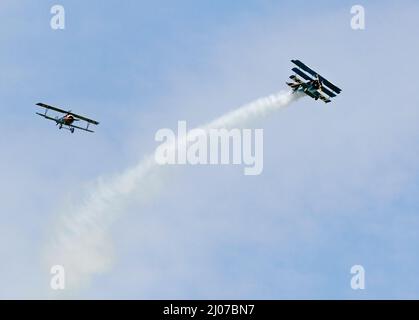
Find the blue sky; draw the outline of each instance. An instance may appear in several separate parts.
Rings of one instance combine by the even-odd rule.
[[[1,125],[0,218],[0,298],[22,298],[43,297],[48,288],[50,275],[42,260],[43,252],[59,215],[80,200],[98,177],[109,177],[136,164],[156,147],[153,134],[160,128],[175,128],[178,120],[186,120],[193,126],[205,123],[251,100],[284,89],[293,58],[301,59],[343,88],[343,92],[332,104],[324,105],[306,98],[254,125],[264,129],[264,173],[256,177],[243,176],[242,169],[234,166],[182,168],[168,178],[159,194],[144,206],[138,193],[111,227],[113,266],[107,272],[94,277],[89,285],[75,296],[83,298],[263,298],[267,299],[298,298],[419,298],[417,241],[418,237],[419,145],[417,79],[419,46],[413,33],[418,27],[418,5],[414,2],[370,1],[366,4],[366,31],[354,31],[350,27],[352,1],[321,1],[309,6],[302,1],[108,1],[59,1],[66,8],[66,30],[54,32],[49,25],[53,1],[5,1],[0,3],[0,67]],[[94,135],[61,133],[53,125],[34,116],[35,104],[40,101],[65,107],[98,119],[101,123]],[[350,288],[350,267],[356,264],[364,265],[366,272],[366,290],[356,292]]]

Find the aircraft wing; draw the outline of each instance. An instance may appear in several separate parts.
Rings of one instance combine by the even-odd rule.
[[[328,98],[320,92],[318,90],[319,95],[319,99],[323,100],[326,104],[327,103],[331,102],[330,98]]]
[[[55,107],[42,103],[38,103],[35,105],[42,107],[46,109],[52,110],[58,112],[67,114],[68,112],[62,109]]]
[[[338,94],[342,91],[341,89],[334,85],[326,79],[320,75],[319,76],[320,81],[321,79],[322,84],[324,84],[325,85]]]
[[[95,132],[91,130],[90,129],[81,127],[74,125],[72,125],[72,124],[67,126],[71,127],[81,130],[93,133]]]
[[[311,69],[299,60],[291,60],[291,62],[292,62],[298,66],[298,67],[315,77],[317,77],[318,73]]]
[[[92,124],[97,125],[100,123],[96,121],[85,117],[83,116],[78,115],[71,112],[70,112],[67,114],[74,116],[74,117],[87,122]]]
[[[336,97],[336,94],[335,94],[323,86],[322,87],[320,91],[326,94],[330,97]]]
[[[309,91],[306,91],[305,94],[306,94],[312,98],[315,99],[319,98],[318,97]]]
[[[36,114],[45,118],[49,120],[51,120],[56,122],[58,121],[54,118],[48,116],[44,114],[39,113],[37,112]]]
[[[289,78],[299,83],[302,83],[301,79],[300,79],[295,75],[291,75]]]
[[[297,66],[303,70],[316,78],[317,78],[318,76],[322,83],[332,90],[338,94],[342,91],[342,90],[323,77],[315,71],[310,68],[303,63],[299,60],[291,60],[291,62],[292,62],[297,65]],[[294,69],[299,70],[296,68],[294,68],[293,71],[296,72]]]
[[[308,81],[312,81],[313,79],[307,75],[299,69],[294,67],[292,70],[293,71],[298,75],[299,75],[303,78]]]
[[[307,91],[303,92],[312,98],[318,100],[316,99],[320,99],[326,103],[327,103],[331,102],[330,98],[324,95],[322,91],[318,90],[314,91],[307,90]],[[300,85],[304,88],[308,88],[308,85],[305,83],[301,83]]]

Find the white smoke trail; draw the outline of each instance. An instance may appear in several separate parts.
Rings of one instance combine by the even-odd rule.
[[[83,201],[79,202],[76,207],[69,209],[60,216],[54,237],[48,245],[46,252],[46,262],[48,267],[55,265],[61,265],[65,267],[67,292],[86,286],[93,275],[102,273],[108,270],[112,263],[111,244],[108,238],[108,231],[115,219],[119,217],[124,207],[132,199],[146,201],[159,190],[159,185],[162,181],[161,176],[167,166],[159,166],[154,159],[154,155],[149,155],[135,166],[126,170],[122,173],[106,180],[100,179]],[[287,106],[301,95],[289,92],[280,92],[280,93],[259,99],[224,115],[200,128],[204,129],[217,128],[235,128],[242,127],[255,120]],[[173,146],[174,152],[177,147]]]

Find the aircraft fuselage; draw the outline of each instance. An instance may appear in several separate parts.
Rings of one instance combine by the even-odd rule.
[[[57,120],[58,123],[65,125],[71,125],[75,120],[73,116],[71,115],[67,115]]]

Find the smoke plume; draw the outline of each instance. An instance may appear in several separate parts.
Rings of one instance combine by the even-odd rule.
[[[109,231],[114,221],[122,215],[125,207],[132,199],[146,201],[157,194],[161,187],[166,166],[158,166],[152,154],[147,156],[135,166],[127,169],[123,172],[112,177],[98,180],[88,193],[73,206],[69,206],[60,215],[53,235],[47,246],[45,255],[47,266],[61,265],[65,268],[66,282],[66,292],[72,292],[88,285],[92,276],[108,271],[112,266],[112,244],[109,238]],[[301,96],[290,92],[281,92],[254,101],[224,115],[207,124],[199,127],[206,130],[213,128],[242,128],[254,121],[268,115],[273,112],[288,106]],[[173,151],[177,148],[174,144]]]

